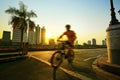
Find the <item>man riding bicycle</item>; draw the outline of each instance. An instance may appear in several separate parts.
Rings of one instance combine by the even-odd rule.
[[[70,30],[71,26],[68,24],[65,26],[66,30],[67,31],[63,32],[63,33],[58,39],[59,42],[59,39],[63,37],[65,34],[67,37],[67,39],[66,44],[70,46],[71,47],[75,46],[74,45],[74,41],[76,40],[76,33],[72,30]]]
[[[50,62],[53,68],[54,66],[55,68],[59,67],[63,60],[63,58],[67,58],[68,62],[68,63],[72,64],[74,59],[74,51],[72,49],[73,45],[74,47],[74,42],[76,38],[76,33],[72,30],[70,30],[71,26],[68,24],[64,27],[66,27],[66,31],[64,32],[63,33],[58,39],[58,42],[61,42],[62,44],[62,45],[61,49],[54,52],[50,60]],[[60,39],[65,35],[66,35],[68,39],[66,40],[68,41],[61,41]],[[66,48],[65,46],[67,43],[68,47]]]

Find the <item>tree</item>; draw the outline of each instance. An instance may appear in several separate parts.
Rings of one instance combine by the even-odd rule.
[[[120,15],[120,10],[118,12]]]
[[[31,20],[29,19],[32,17],[37,17],[37,16],[32,10],[28,12],[27,10],[27,6],[24,4],[23,3],[21,0],[19,3],[19,9],[18,9],[14,7],[10,7],[6,10],[5,11],[6,13],[11,14],[11,19],[9,23],[10,24],[11,24],[13,28],[13,32],[15,29],[20,29],[21,31],[21,46],[22,48],[23,40],[23,33],[27,31],[27,24],[28,26],[28,23],[30,28],[34,27],[35,23]]]

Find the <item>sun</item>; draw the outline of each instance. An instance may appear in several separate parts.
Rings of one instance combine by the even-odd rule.
[[[52,34],[50,33],[46,33],[46,37],[48,38],[51,38],[52,36]]]

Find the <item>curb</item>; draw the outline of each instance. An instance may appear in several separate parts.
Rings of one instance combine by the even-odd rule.
[[[119,70],[120,70],[120,66],[116,66],[112,64],[109,64],[107,63],[107,58],[106,57],[101,57],[97,59],[93,62],[92,66],[93,70],[95,72],[98,79],[100,80],[120,80],[120,76],[113,73],[113,72],[115,72],[114,70],[116,70],[117,69],[119,73]],[[109,71],[111,71],[110,73]],[[108,70],[110,70],[108,71]],[[113,71],[113,72],[112,72]]]
[[[15,56],[11,57],[3,58],[0,59],[0,63],[8,62],[17,60],[29,57],[26,55],[21,55],[19,56]]]

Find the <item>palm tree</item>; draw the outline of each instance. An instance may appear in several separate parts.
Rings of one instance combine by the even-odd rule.
[[[14,7],[10,7],[6,10],[5,11],[6,13],[11,14],[11,21],[9,22],[12,26],[13,27],[13,31],[17,29],[20,29],[21,31],[21,47],[22,49],[23,39],[23,33],[27,31],[27,21],[29,23],[29,27],[33,27],[34,23],[32,20],[29,19],[32,17],[37,17],[37,16],[32,10],[28,12],[27,9],[26,5],[22,4],[24,3],[20,1],[19,4],[19,9],[18,9]],[[31,24],[33,25],[30,25]]]
[[[118,12],[120,15],[120,10]]]

